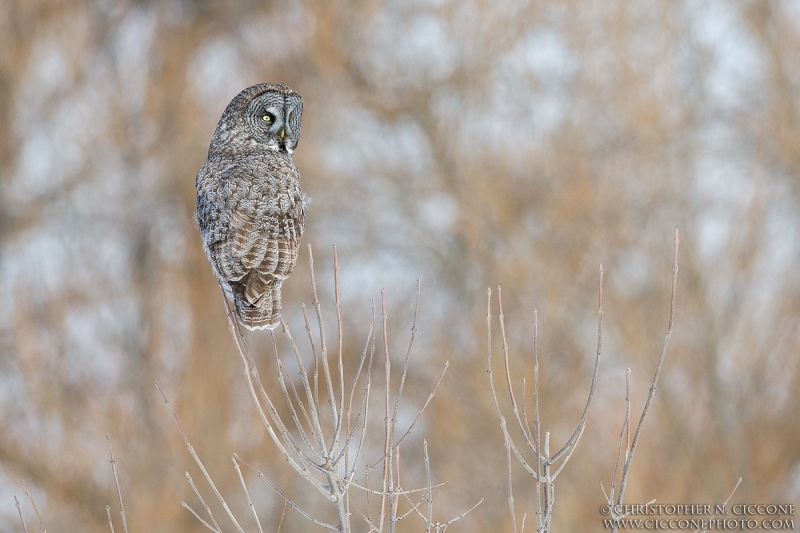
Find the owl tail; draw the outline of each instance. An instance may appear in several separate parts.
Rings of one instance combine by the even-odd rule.
[[[252,299],[253,294],[247,291],[243,294],[234,293],[234,301],[237,315],[240,322],[243,326],[250,330],[275,329],[281,322],[281,286],[283,280],[272,278],[272,282],[260,287],[258,298]]]

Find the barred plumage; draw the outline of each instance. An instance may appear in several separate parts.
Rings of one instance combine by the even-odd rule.
[[[273,328],[279,323],[281,310],[281,286],[296,264],[300,239],[304,231],[305,198],[300,188],[300,177],[291,156],[299,141],[302,112],[302,98],[290,88],[279,84],[260,84],[245,89],[231,101],[222,116],[210,144],[207,160],[197,175],[197,219],[206,254],[228,297],[232,299],[240,322],[249,329]]]

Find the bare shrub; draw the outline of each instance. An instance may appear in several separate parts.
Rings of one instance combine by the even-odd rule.
[[[427,531],[443,531],[478,505],[443,523],[433,519],[433,489],[439,486],[432,483],[427,441],[422,441],[427,486],[407,491],[400,486],[400,446],[410,434],[434,396],[448,367],[448,362],[444,365],[427,399],[407,429],[400,435],[398,428],[398,414],[417,328],[420,291],[419,280],[413,323],[398,388],[392,393],[385,292],[381,292],[381,311],[382,347],[376,345],[375,304],[366,340],[352,382],[346,383],[342,349],[342,318],[339,299],[338,258],[335,246],[333,266],[337,332],[337,346],[333,369],[315,278],[312,252],[309,244],[308,253],[317,335],[312,332],[312,324],[303,305],[303,315],[308,336],[308,350],[301,350],[287,323],[282,319],[283,333],[299,370],[300,392],[296,387],[278,348],[274,331],[270,331],[276,383],[280,391],[278,395],[268,392],[227,300],[224,296],[229,328],[242,363],[247,389],[265,429],[282,455],[299,476],[324,497],[335,511],[336,523],[326,522],[306,511],[268,479],[259,469],[234,453],[233,463],[259,531],[263,531],[256,510],[241,472],[240,464],[247,466],[283,498],[288,505],[314,524],[343,533],[351,532],[351,515],[356,514],[373,532],[395,531],[396,524],[410,515],[416,515],[424,521]],[[384,370],[383,425],[381,434],[384,442],[381,455],[368,463],[364,459],[366,438],[378,436],[370,425],[370,400],[373,387],[373,369],[377,348],[381,348]],[[156,384],[171,412],[185,444],[219,503],[236,529],[243,533],[243,528],[221,494],[181,426],[177,415],[158,384]],[[182,503],[205,527],[218,533],[223,531],[190,475],[186,473],[187,479],[205,511],[208,521],[186,503]],[[289,411],[288,418],[280,413],[274,399],[281,395]],[[373,471],[379,474],[379,487],[370,487],[369,476]],[[370,496],[379,501],[376,510],[370,501]],[[428,506],[425,514],[419,509],[424,502]]]

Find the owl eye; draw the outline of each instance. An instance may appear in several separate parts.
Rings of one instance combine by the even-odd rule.
[[[272,121],[272,117],[268,114],[266,114],[262,116],[262,119],[263,121],[268,123]]]

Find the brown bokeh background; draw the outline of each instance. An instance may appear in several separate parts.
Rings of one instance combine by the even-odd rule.
[[[153,383],[160,381],[198,452],[231,504],[243,514],[247,506],[229,458],[235,452],[257,464],[286,492],[323,518],[330,514],[278,455],[253,412],[225,321],[221,299],[194,225],[194,179],[217,121],[227,102],[243,87],[262,81],[286,82],[304,96],[303,136],[294,158],[311,201],[304,240],[314,246],[321,296],[332,327],[331,245],[338,244],[347,360],[351,365],[362,349],[374,298],[387,289],[391,353],[402,361],[411,325],[416,277],[423,281],[419,324],[402,421],[414,415],[446,360],[451,368],[403,456],[408,482],[421,480],[421,438],[429,442],[435,482],[449,481],[436,495],[436,515],[447,520],[484,497],[485,503],[452,527],[460,531],[510,531],[506,497],[505,455],[486,380],[486,287],[501,285],[516,379],[529,376],[533,308],[538,310],[544,426],[560,446],[580,417],[594,360],[598,264],[605,265],[604,351],[596,397],[583,441],[558,482],[554,527],[559,531],[599,529],[600,481],[609,484],[623,408],[625,367],[632,368],[634,414],[641,409],[667,326],[673,230],[680,227],[681,245],[675,330],[655,401],[633,468],[627,499],[630,503],[721,503],[742,475],[734,502],[795,503],[800,499],[800,68],[800,10],[795,2],[729,1],[346,1],[77,1],[3,0],[0,9],[0,530],[21,531],[12,495],[25,496],[20,479],[27,479],[47,527],[55,531],[108,531],[104,505],[117,502],[104,437],[113,442],[130,531],[202,531],[180,502],[196,503],[182,471],[198,474]],[[304,331],[300,303],[311,303],[305,254],[283,293],[287,319],[298,337]],[[282,502],[266,485],[248,477],[263,523],[276,530]],[[533,511],[533,483],[515,467],[517,514]],[[247,336],[258,358],[269,368],[266,336]],[[283,532],[315,529],[289,510]],[[420,530],[423,522],[410,516],[402,531]],[[22,501],[30,528],[33,510]]]

